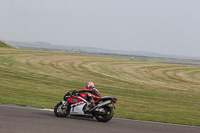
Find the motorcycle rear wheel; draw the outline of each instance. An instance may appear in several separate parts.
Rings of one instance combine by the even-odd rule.
[[[101,122],[106,122],[112,119],[114,112],[113,113],[113,108],[112,108],[109,106],[103,106],[105,107],[100,108],[104,110],[104,113],[97,113],[97,111],[94,115],[97,120]]]
[[[54,114],[58,117],[65,117],[69,115],[70,111],[70,104],[66,105],[68,106],[63,106],[62,102],[61,102],[57,104],[54,109]]]

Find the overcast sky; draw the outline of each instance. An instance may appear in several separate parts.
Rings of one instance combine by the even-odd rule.
[[[200,56],[200,0],[0,0],[0,37],[14,41],[44,41],[54,44],[76,46],[86,46],[110,49],[121,50],[144,51],[154,52],[158,53],[191,56]]]

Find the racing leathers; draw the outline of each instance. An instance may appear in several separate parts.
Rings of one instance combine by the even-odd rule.
[[[96,88],[89,88],[87,89],[83,89],[77,90],[78,93],[82,93],[89,92],[88,95],[88,97],[91,97],[91,105],[94,106],[94,102],[100,99],[101,97],[100,93],[99,92]]]

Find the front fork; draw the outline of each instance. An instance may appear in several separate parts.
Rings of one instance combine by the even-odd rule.
[[[60,101],[62,102],[62,106],[61,109],[66,109],[68,105],[68,102],[66,101]]]

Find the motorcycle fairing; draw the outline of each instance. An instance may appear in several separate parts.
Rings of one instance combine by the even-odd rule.
[[[85,115],[84,110],[83,112],[83,107],[84,107],[86,103],[82,102],[81,102],[76,105],[72,104],[71,106],[70,115]]]
[[[71,106],[70,115],[85,115],[84,110],[83,109],[86,104],[86,106],[90,104],[92,104],[83,98],[79,96],[74,97],[79,99],[76,103],[72,103]]]

